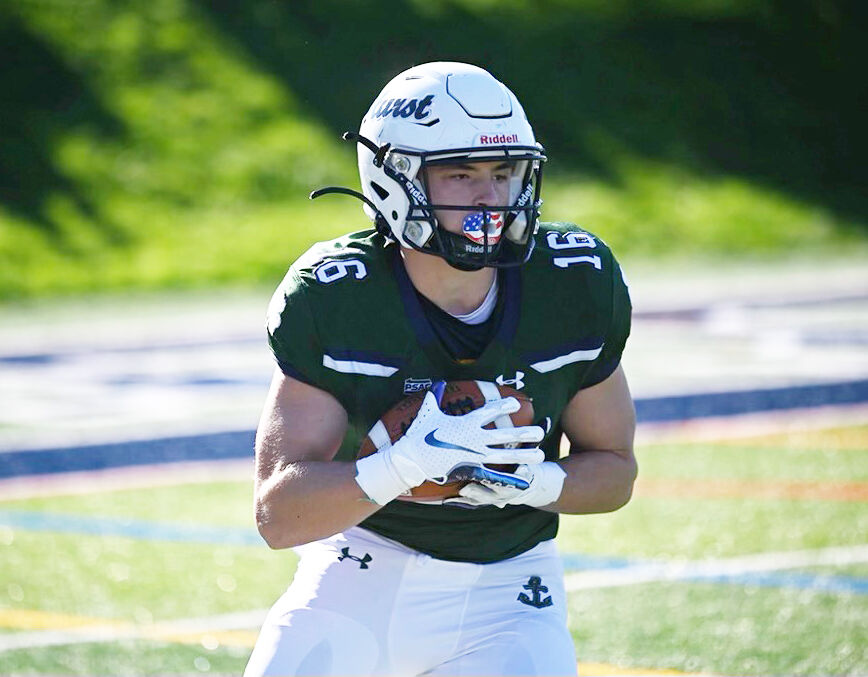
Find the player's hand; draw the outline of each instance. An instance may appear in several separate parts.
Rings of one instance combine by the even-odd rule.
[[[494,481],[482,476],[476,478],[461,489],[458,497],[445,499],[442,504],[466,508],[476,508],[484,506],[493,506],[502,508],[508,505],[526,505],[534,507],[546,506],[557,500],[562,492],[566,473],[556,462],[545,462],[532,465],[520,465],[514,473],[500,473],[516,479],[510,481],[508,477],[501,477]],[[527,484],[523,489],[520,480]]]
[[[540,442],[545,434],[540,426],[527,426],[488,429],[484,427],[501,416],[513,413],[520,408],[519,402],[513,397],[500,399],[461,416],[451,416],[440,410],[437,398],[431,390],[427,392],[417,415],[405,434],[393,444],[356,462],[357,472],[356,481],[369,498],[382,506],[407,490],[429,480],[442,485],[450,480],[450,473],[462,466],[481,466],[485,463],[537,463],[543,460],[545,454],[538,448],[509,448],[523,444]],[[501,444],[508,448],[496,448]]]

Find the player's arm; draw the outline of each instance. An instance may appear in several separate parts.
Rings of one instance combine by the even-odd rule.
[[[413,422],[402,437],[376,453],[354,462],[333,461],[347,429],[347,413],[336,399],[324,391],[287,376],[277,370],[257,432],[255,505],[258,529],[272,548],[290,547],[330,536],[358,523],[405,491],[428,480],[446,481],[453,469],[469,464],[496,463],[539,463],[543,458],[542,450],[519,448],[522,443],[536,443],[542,439],[543,431],[538,426],[486,429],[487,425],[501,416],[516,412],[520,405],[513,397],[495,401],[462,416],[450,416],[441,411],[434,393],[428,391]]]
[[[354,463],[333,461],[346,432],[348,415],[341,404],[329,393],[285,375],[276,368],[257,431],[255,449],[256,456],[255,513],[259,532],[271,548],[286,548],[329,536],[360,522],[381,507],[369,501],[355,480],[356,468]]]
[[[446,500],[446,505],[459,505],[465,507],[527,505],[551,511],[569,513],[595,513],[616,510],[629,500],[636,473],[636,462],[632,450],[635,421],[634,407],[621,366],[601,382],[578,392],[564,410],[560,423],[570,445],[570,455],[555,461],[519,466],[514,476],[524,480],[524,487],[495,484],[486,480],[471,483],[460,489],[460,497]]]
[[[621,507],[629,501],[638,466],[632,449],[635,429],[635,411],[623,368],[619,365],[612,374],[600,383],[579,391],[572,399],[562,414],[561,424],[570,446],[569,455],[559,460],[558,465],[567,474],[558,500],[542,509],[568,513],[593,513],[613,511]]]

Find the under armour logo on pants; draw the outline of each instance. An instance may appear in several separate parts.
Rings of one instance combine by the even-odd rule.
[[[361,558],[350,554],[349,551],[349,547],[345,547],[341,549],[342,555],[337,560],[342,561],[345,559],[349,559],[360,563],[360,569],[368,569],[368,562],[372,561],[371,555],[367,553]]]

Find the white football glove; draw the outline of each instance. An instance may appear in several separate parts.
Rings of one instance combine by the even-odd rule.
[[[451,481],[450,472],[461,466],[480,466],[484,463],[538,463],[543,460],[544,454],[539,448],[492,448],[493,444],[516,446],[525,443],[537,443],[543,439],[544,431],[538,426],[528,426],[487,429],[483,427],[498,418],[518,411],[521,404],[513,397],[497,400],[461,416],[448,415],[441,411],[435,394],[428,390],[417,416],[404,435],[394,443],[356,462],[357,474],[355,479],[366,495],[377,504],[384,505],[408,490],[428,480],[441,484]]]
[[[459,492],[460,496],[443,500],[443,504],[466,508],[476,508],[489,505],[501,508],[507,505],[526,505],[534,507],[546,506],[557,500],[562,493],[566,472],[555,462],[548,461],[532,465],[520,465],[513,475],[528,482],[527,488],[522,489],[518,483],[511,484],[503,481],[493,482],[485,478],[477,479],[463,487]]]

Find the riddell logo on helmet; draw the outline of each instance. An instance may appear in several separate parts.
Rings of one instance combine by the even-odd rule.
[[[516,143],[520,140],[517,134],[497,134],[495,135],[479,135],[479,144],[489,144]]]

